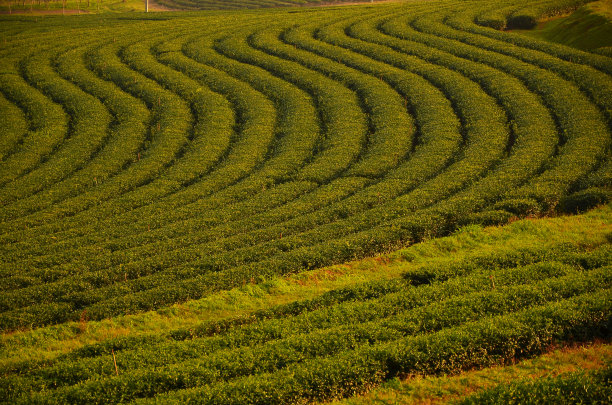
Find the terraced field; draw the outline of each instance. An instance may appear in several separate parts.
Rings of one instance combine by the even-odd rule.
[[[493,29],[523,23],[574,8],[584,2],[499,1],[402,2],[350,7],[302,8],[233,12],[222,11],[148,15],[130,14],[34,19],[2,19],[0,56],[0,204],[0,329],[6,332],[85,319],[92,321],[157,309],[264,280],[375,254],[448,233],[465,224],[501,224],[516,216],[579,211],[607,201],[611,185],[612,58]],[[610,334],[610,257],[608,245],[594,250],[563,245],[509,252],[441,267],[424,268],[403,278],[339,290],[305,303],[283,306],[240,321],[212,323],[162,336],[118,340],[86,347],[49,362],[27,362],[5,372],[0,396],[13,403],[88,403],[141,401],[217,403],[287,403],[347,396],[404,372],[452,372],[536,353],[553,340],[587,339]],[[194,1],[168,4],[201,9],[239,1]],[[104,356],[121,351],[121,375]]]

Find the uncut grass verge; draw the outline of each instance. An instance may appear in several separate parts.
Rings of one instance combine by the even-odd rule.
[[[363,396],[358,396],[347,399],[332,402],[333,405],[354,405],[369,404],[379,402],[413,404],[440,404],[462,399],[468,395],[499,385],[526,379],[534,380],[544,377],[552,377],[581,371],[588,372],[603,369],[612,359],[612,345],[607,341],[597,341],[581,345],[572,345],[556,347],[542,355],[532,359],[524,360],[512,365],[492,367],[474,371],[469,371],[450,376],[435,376],[415,375],[393,379]]]
[[[516,404],[528,402],[535,402],[565,404],[580,402],[591,403],[607,403],[612,395],[609,381],[612,371],[609,365],[597,371],[567,373],[554,377],[543,378],[536,381],[530,379],[516,381],[509,384],[492,388],[463,399],[459,404],[495,404],[503,402],[511,404]]]
[[[481,289],[480,285],[489,286],[491,285],[490,277],[494,276],[497,283],[497,291],[494,287],[491,298],[499,294],[505,294],[506,289],[505,285],[511,285],[518,282],[520,284],[526,282],[533,277],[536,281],[541,279],[546,281],[537,288],[531,288],[531,286],[518,286],[516,292],[510,292],[510,296],[506,298],[498,298],[503,301],[507,301],[506,306],[516,298],[521,302],[536,299],[536,301],[544,299],[552,293],[557,298],[567,293],[571,295],[586,288],[587,292],[595,286],[601,287],[607,285],[606,276],[608,272],[606,268],[589,271],[583,274],[578,274],[570,267],[549,262],[538,263],[533,266],[528,266],[523,269],[519,268],[506,271],[488,273],[486,268],[483,274],[474,273],[478,268],[479,265],[474,266],[474,260],[466,262],[468,264],[458,264],[459,268],[453,268],[443,271],[439,277],[443,276],[442,280],[466,274],[476,274],[476,278],[452,281],[450,285],[440,284],[432,286],[431,293],[437,291],[441,286],[443,291],[447,291],[438,298],[443,298],[447,293],[450,297],[471,292],[474,288],[477,290]],[[306,327],[305,331],[311,331],[315,325],[321,325],[325,328],[329,328],[339,321],[342,323],[350,322],[350,317],[357,316],[363,321],[367,320],[368,313],[372,313],[376,318],[376,314],[384,314],[391,310],[390,314],[394,314],[406,304],[408,304],[408,309],[414,306],[419,306],[419,298],[423,292],[426,304],[429,300],[428,298],[430,288],[426,287],[420,287],[412,291],[417,295],[409,294],[393,294],[388,297],[384,297],[380,303],[376,300],[363,303],[359,302],[343,304],[346,309],[334,309],[333,307],[331,312],[326,310],[318,315],[317,311],[311,314],[315,317],[309,316],[302,321],[298,319],[291,321],[283,327],[282,320],[280,324],[272,319],[272,325],[264,327],[257,326],[250,332],[243,333],[238,330],[238,335],[234,334],[233,338],[231,333],[224,339],[215,338],[216,342],[212,347],[216,347],[220,343],[222,348],[230,341],[230,347],[236,344],[241,345],[252,341],[255,337],[255,343],[259,342],[260,337],[256,337],[263,331],[265,336],[273,339],[291,337],[291,333],[302,330],[305,325]],[[537,253],[530,259],[526,259],[525,252],[522,253],[518,252],[505,257],[483,257],[478,259],[478,263],[488,263],[490,267],[494,262],[499,261],[498,265],[505,266],[530,263],[530,260],[538,260],[537,257],[552,257],[554,261],[558,256],[560,260],[579,263],[586,268],[596,268],[601,265],[607,263],[604,256],[598,253],[592,252],[595,256],[591,258],[592,253],[581,253],[575,256],[571,253],[568,257],[563,250],[555,249],[547,253],[543,252],[544,256],[539,256],[543,253]],[[57,380],[51,385],[57,386],[63,381],[74,381],[73,378],[82,378],[87,373],[86,369],[95,370],[99,370],[100,366],[92,365],[81,371],[77,369],[73,359],[69,361],[71,371],[67,370],[59,371],[57,373],[53,371],[54,367],[48,368],[42,371],[46,378],[61,378]],[[163,352],[171,361],[165,360],[163,364],[175,361],[191,351],[186,351],[182,350],[173,355],[172,346],[165,346],[163,350],[152,349],[155,353]],[[411,328],[411,322],[398,322],[396,319],[389,322],[382,320],[386,327],[399,328],[402,332]],[[468,298],[468,301],[462,304],[450,304],[454,313],[458,307],[464,308],[460,311],[470,311],[470,301],[482,301],[482,298]],[[496,308],[495,311],[500,310],[505,306],[498,303],[474,307],[477,314],[480,310],[489,311],[487,308]],[[124,361],[129,361],[126,357],[127,355],[129,359],[129,352],[120,351],[122,352],[115,352],[119,355],[121,367],[125,372],[128,365]],[[442,317],[444,323],[447,319],[451,322],[455,319],[463,319],[470,316],[467,313],[463,312],[462,316],[458,318],[455,315],[449,318],[445,315]],[[411,319],[436,319],[430,316],[420,315],[407,315]],[[135,358],[139,367],[143,365],[143,356],[138,354]],[[184,344],[176,343],[182,345],[186,348],[195,346],[188,341]],[[413,273],[407,273],[411,276],[405,280],[418,280]],[[545,280],[550,276],[560,276],[559,280]],[[418,329],[426,324],[421,325],[418,323],[414,326]],[[155,359],[157,356],[144,356],[144,358],[148,358]],[[547,287],[548,283],[554,283],[552,287]],[[376,310],[381,303],[383,306]],[[381,321],[381,319],[377,319],[375,323]],[[436,300],[435,295],[438,293],[434,293],[434,301]],[[434,313],[441,312],[436,309]],[[565,273],[568,277],[562,277]],[[245,343],[239,343],[246,339]],[[407,293],[411,292],[409,287]],[[425,307],[426,312],[430,310]],[[457,267],[454,263],[452,267]],[[588,281],[592,279],[594,283]],[[514,288],[510,286],[510,291]],[[350,308],[354,308],[348,311],[346,310]],[[441,311],[443,315],[446,311]],[[192,357],[191,353],[187,356]],[[537,291],[535,295],[532,292]],[[206,339],[204,342],[206,348]],[[451,302],[455,299],[451,298]],[[494,298],[493,301],[498,302]],[[565,256],[565,259],[560,259]],[[426,273],[432,270],[427,270]],[[561,256],[558,255],[560,251]],[[54,375],[58,377],[51,377]],[[101,366],[106,362],[104,361]]]
[[[425,300],[413,299],[408,291],[387,295],[378,300],[343,304],[292,318],[266,321],[217,336],[213,339],[193,340],[149,347],[146,345],[116,352],[124,374],[135,372],[145,367],[181,367],[185,374],[201,367],[192,368],[192,363],[199,364],[207,356],[214,358],[224,353],[218,350],[229,349],[228,355],[241,357],[244,352],[263,345],[266,354],[253,360],[257,368],[278,367],[264,359],[280,352],[272,348],[278,346],[272,340],[283,339],[289,351],[284,352],[284,366],[292,363],[290,350],[297,350],[307,356],[312,354],[298,342],[305,340],[302,334],[309,335],[307,339],[313,346],[326,346],[325,351],[316,351],[317,355],[325,355],[331,346],[333,351],[367,342],[372,343],[378,339],[385,340],[399,336],[430,332],[471,320],[475,320],[487,314],[495,314],[533,304],[555,300],[609,285],[608,268],[604,268],[578,273],[553,263],[543,262],[517,269],[518,276],[509,271],[490,273],[499,281],[494,292],[469,292],[469,287],[449,298],[432,294],[437,303],[429,303],[425,293]],[[48,386],[58,387],[102,375],[111,376],[113,371],[104,367],[107,362],[105,357],[80,360],[69,358],[70,370],[66,369],[66,363],[46,368],[40,372],[34,371],[32,376],[40,375]],[[551,275],[557,279],[531,283],[527,277],[521,281],[521,276],[538,271],[550,267],[549,273],[536,276],[536,280]],[[466,283],[479,289],[490,287],[489,275],[481,276],[478,283],[468,279]],[[342,342],[333,345],[316,343],[327,341],[326,335],[333,335],[335,340]],[[160,358],[146,353],[165,353]],[[224,373],[235,373],[226,366]],[[382,328],[388,330],[389,334],[378,332]],[[526,285],[511,285],[517,281]],[[457,289],[457,282],[449,283]],[[367,330],[377,330],[372,334],[368,334]]]

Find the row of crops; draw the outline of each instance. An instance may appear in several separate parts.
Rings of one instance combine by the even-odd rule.
[[[609,58],[491,29],[474,23],[501,9],[508,15],[532,7],[524,2],[492,3],[443,1],[315,10],[301,9],[242,13],[185,14],[178,17],[137,20],[111,19],[102,28],[100,17],[82,16],[72,22],[49,18],[44,35],[25,22],[2,24],[6,42],[1,51],[0,98],[3,119],[0,176],[0,278],[0,329],[9,330],[77,320],[85,311],[91,320],[144,311],[276,276],[361,257],[445,233],[465,223],[503,223],[512,217],[563,210],[573,212],[608,200],[610,180],[610,124],[612,120],[612,65]]]
[[[14,365],[2,378],[0,396],[10,403],[111,403],[135,401],[139,403],[299,403],[352,395],[390,378],[407,374],[448,373],[512,361],[540,353],[557,341],[582,341],[608,336],[610,329],[610,289],[612,282],[610,245],[588,250],[577,245],[554,244],[541,247],[510,249],[500,248],[488,253],[474,254],[448,264],[423,266],[408,271],[399,279],[365,283],[331,291],[311,300],[295,302],[256,312],[251,316],[212,321],[162,334],[118,338],[84,346],[50,361],[31,360]]]

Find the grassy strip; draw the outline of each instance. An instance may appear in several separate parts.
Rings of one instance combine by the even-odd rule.
[[[465,399],[461,404],[497,404],[502,402],[507,404],[540,403],[570,404],[581,403],[609,403],[612,393],[610,382],[611,368],[608,366],[599,371],[587,373],[581,372],[565,374],[554,378],[546,378],[535,381],[528,380],[520,381],[507,385],[501,385]]]
[[[572,14],[564,18],[558,18],[543,22],[535,30],[518,31],[532,37],[562,44],[585,50],[612,46],[612,1],[608,0],[601,0],[582,7]]]
[[[553,377],[563,373],[577,372],[583,370],[587,371],[601,369],[612,360],[612,345],[608,342],[597,342],[584,346],[569,346],[557,348],[541,356],[504,367],[497,366],[450,376],[432,376],[410,375],[403,379],[396,378],[363,396],[332,402],[333,405],[397,404],[441,404],[460,399],[472,393],[517,380],[534,379],[544,377]]]
[[[421,266],[448,263],[454,260],[460,260],[471,254],[485,254],[494,252],[502,245],[507,248],[517,248],[567,242],[588,247],[605,243],[612,229],[610,221],[611,206],[606,206],[583,215],[545,219],[529,219],[518,221],[504,227],[488,227],[470,226],[462,229],[450,236],[420,243],[388,255],[315,270],[292,276],[275,278],[256,285],[250,284],[228,291],[219,292],[201,299],[174,305],[158,310],[135,315],[117,317],[97,322],[88,322],[86,313],[80,322],[69,322],[59,325],[7,334],[3,334],[0,355],[0,367],[6,367],[33,359],[51,359],[87,344],[104,341],[118,336],[136,336],[179,328],[187,328],[203,321],[244,315],[279,304],[316,297],[327,291],[364,282],[399,277],[402,273]]]

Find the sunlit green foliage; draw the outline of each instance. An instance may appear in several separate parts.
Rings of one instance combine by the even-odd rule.
[[[251,283],[358,258],[445,234],[470,223],[497,224],[522,216],[580,212],[607,202],[610,196],[610,154],[612,111],[612,59],[494,29],[521,25],[582,5],[581,1],[548,2],[522,1],[469,2],[448,1],[352,7],[144,15],[84,16],[68,19],[46,17],[41,23],[7,19],[0,28],[6,41],[0,50],[0,113],[7,116],[0,125],[0,329],[4,331],[144,312]],[[160,401],[286,402],[347,396],[401,373],[453,372],[537,353],[556,340],[587,339],[609,334],[609,248],[588,252],[566,245],[539,249],[502,252],[444,266],[419,268],[399,280],[357,287],[365,291],[329,293],[321,304],[277,308],[248,320],[200,326],[142,340],[113,342],[80,350],[48,364],[34,362],[2,378],[2,396],[14,401],[89,403],[125,401],[162,395]],[[194,2],[180,6],[195,8],[245,6],[243,1]],[[119,377],[106,357],[110,348],[118,353]],[[263,0],[249,3],[263,8],[277,2]]]

